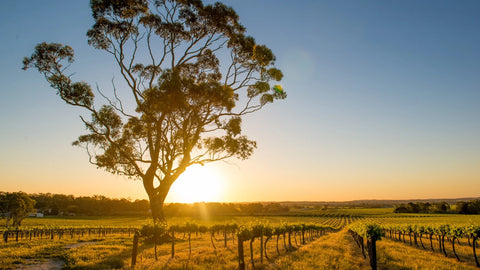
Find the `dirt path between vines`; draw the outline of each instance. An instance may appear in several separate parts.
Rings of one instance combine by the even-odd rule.
[[[293,269],[343,269],[347,270],[358,269],[370,269],[367,261],[363,256],[360,249],[355,243],[345,228],[338,232],[332,233],[325,236],[321,237],[305,246],[301,246],[297,251],[288,254],[280,258],[267,267],[268,270]]]
[[[34,270],[32,269],[39,270],[60,270],[65,265],[64,261],[61,260],[57,258],[53,258],[45,261],[40,260],[36,259],[28,260],[27,261],[28,264],[18,265],[20,266],[15,269],[20,270]],[[78,248],[78,247],[86,245],[94,244],[97,242],[78,242],[80,243],[70,244],[63,247],[66,250]]]

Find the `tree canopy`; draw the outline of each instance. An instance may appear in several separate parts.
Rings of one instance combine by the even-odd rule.
[[[73,144],[85,148],[91,163],[110,172],[141,180],[149,197],[152,214],[155,221],[164,220],[163,204],[172,184],[190,165],[207,163],[234,157],[242,159],[250,158],[257,144],[242,134],[242,116],[260,110],[267,104],[286,97],[285,91],[275,91],[271,83],[282,80],[282,72],[274,67],[275,56],[268,47],[256,43],[254,38],[245,34],[245,27],[239,23],[239,17],[233,9],[221,3],[205,5],[199,0],[91,0],[91,9],[95,23],[87,33],[88,41],[90,45],[111,55],[116,63],[125,87],[118,88],[113,80],[110,91],[96,87],[102,99],[96,99],[91,86],[85,81],[74,81],[71,75],[65,73],[74,60],[74,50],[69,46],[56,43],[43,43],[36,45],[34,54],[24,59],[24,69],[33,67],[43,74],[62,100],[71,105],[83,108],[91,115],[91,119],[80,116],[89,133],[80,136]],[[124,99],[127,93],[130,99]]]
[[[11,193],[7,192],[5,193],[0,193],[0,209],[2,213],[6,218],[6,227],[9,227],[11,221],[13,221],[11,226],[20,226],[23,219],[27,217],[30,213],[34,212],[35,201],[29,197],[26,193],[20,192],[13,192]]]

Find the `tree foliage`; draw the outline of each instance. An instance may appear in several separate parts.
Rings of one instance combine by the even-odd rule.
[[[164,200],[172,184],[192,164],[204,164],[233,157],[243,159],[250,158],[257,144],[242,134],[242,116],[259,110],[269,103],[286,97],[286,93],[274,91],[271,82],[282,80],[282,72],[274,66],[275,56],[267,46],[256,43],[254,38],[245,35],[245,29],[239,22],[238,16],[233,9],[220,3],[205,5],[199,0],[159,0],[155,1],[139,0],[91,0],[91,8],[95,23],[87,33],[89,45],[110,54],[116,62],[125,87],[120,89],[114,83],[109,93],[102,89],[97,89],[103,99],[97,100],[90,85],[85,81],[74,82],[65,70],[73,63],[74,53],[71,47],[56,43],[42,43],[37,45],[34,53],[23,61],[25,69],[33,67],[43,74],[62,100],[71,105],[83,108],[91,115],[91,120],[81,117],[88,131],[72,144],[86,148],[91,163],[112,173],[142,180],[150,201],[154,220],[164,219],[162,210]],[[128,93],[132,100],[119,99]]]
[[[91,196],[78,196],[58,194],[42,193],[38,194],[28,194],[35,202],[35,208],[44,214],[54,216],[63,215],[102,216],[147,216],[149,208],[148,200],[131,200],[123,198],[111,198],[97,195]],[[203,202],[194,204],[180,203],[169,203],[164,206],[164,211],[167,216],[199,217],[207,215],[209,216],[226,215],[250,215],[283,214],[290,211],[289,207],[278,203],[232,203]]]
[[[480,200],[476,199],[477,200],[463,201],[459,201],[455,203],[454,209],[451,209],[451,205],[446,202],[427,203],[417,202],[415,203],[411,202],[407,204],[402,204],[395,206],[394,212],[397,213],[444,213],[467,214],[480,214]]]
[[[29,197],[26,193],[20,192],[15,192],[11,193],[5,192],[7,193],[0,193],[0,209],[2,213],[6,218],[6,227],[9,227],[11,220],[12,222],[12,226],[16,227],[20,226],[24,218],[35,211],[34,207],[35,201]]]

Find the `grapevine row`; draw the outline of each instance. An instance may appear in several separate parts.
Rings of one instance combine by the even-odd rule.
[[[14,239],[18,242],[19,240],[46,239],[61,239],[70,236],[70,238],[78,237],[91,236],[106,237],[107,235],[118,234],[128,234],[129,236],[137,231],[137,228],[133,227],[67,227],[69,228],[61,227],[45,227],[41,228],[33,228],[11,229],[4,230],[2,234],[4,242],[8,242],[9,239]]]
[[[418,224],[414,225],[400,224],[387,224],[382,226],[383,230],[389,238],[400,241],[406,242],[405,237],[407,234],[409,237],[409,242],[412,246],[412,236],[413,238],[413,244],[419,246],[418,242],[420,242],[421,247],[426,250],[426,248],[422,240],[425,235],[429,239],[431,251],[435,251],[433,241],[433,237],[438,243],[438,250],[444,254],[447,257],[445,245],[446,238],[451,244],[452,250],[457,260],[460,260],[455,248],[455,241],[461,238],[465,238],[468,240],[468,244],[472,249],[473,254],[477,267],[480,267],[480,264],[476,252],[477,241],[480,236],[480,226],[471,224],[467,225],[432,224]]]
[[[408,236],[408,240],[410,244],[425,249],[430,249],[435,252],[434,243],[438,241],[438,251],[442,253],[447,257],[445,242],[450,242],[453,253],[457,260],[460,261],[460,259],[455,248],[455,243],[460,244],[459,239],[467,239],[469,245],[472,249],[473,256],[477,267],[480,267],[480,264],[476,252],[477,246],[477,242],[480,237],[480,226],[474,224],[462,225],[438,224],[417,224],[413,225],[407,224],[383,224],[364,222],[358,222],[349,226],[349,231],[352,235],[355,241],[362,250],[363,255],[365,256],[364,247],[364,241],[366,238],[368,252],[372,269],[376,269],[375,254],[375,241],[380,240],[382,236],[398,241],[402,241],[406,243],[406,236]],[[422,239],[429,239],[429,247],[424,243]]]
[[[159,225],[147,225],[142,228],[139,235],[135,235],[132,257],[132,268],[136,262],[136,242],[138,245],[138,236],[147,237],[154,239],[155,251],[155,259],[157,259],[157,239],[168,239],[171,243],[171,256],[174,257],[175,251],[175,233],[182,233],[187,236],[189,245],[189,253],[191,256],[191,235],[201,233],[209,233],[211,238],[211,242],[214,249],[216,249],[213,239],[217,235],[222,235],[224,239],[224,245],[227,246],[227,235],[231,234],[233,242],[236,237],[237,239],[238,249],[239,269],[245,269],[244,251],[243,247],[245,241],[250,243],[250,256],[252,267],[254,269],[253,250],[253,243],[256,239],[260,241],[260,259],[263,264],[263,257],[269,259],[267,252],[267,245],[270,239],[276,238],[276,249],[278,254],[280,254],[279,247],[279,238],[283,237],[283,246],[286,251],[290,251],[295,249],[292,244],[292,239],[298,247],[297,236],[301,244],[305,244],[307,240],[312,240],[316,237],[324,234],[335,229],[331,226],[314,224],[281,224],[277,225],[261,224],[250,224],[246,225],[228,224],[219,224],[208,227],[189,223],[182,226],[175,225],[170,227]]]

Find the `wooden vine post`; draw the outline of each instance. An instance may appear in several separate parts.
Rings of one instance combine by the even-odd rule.
[[[243,238],[239,235],[237,240],[238,244],[238,254],[239,270],[245,270],[244,252],[243,243]]]
[[[476,245],[477,237],[474,236],[472,242],[473,242],[472,247],[473,245],[473,253],[475,260],[477,268],[478,267],[480,267],[480,264],[477,257],[476,250]]]
[[[301,234],[302,240],[301,239],[302,245],[305,245],[305,226],[306,225],[302,224]]]
[[[370,264],[372,270],[377,270],[377,265],[376,246],[376,240],[373,236],[372,238],[367,239],[367,246]]]
[[[476,266],[480,268],[480,265],[479,261],[477,257],[476,247],[478,239],[480,236],[480,226],[476,225],[477,226],[471,225],[473,226],[469,226],[467,230],[469,235],[472,239],[472,243],[473,253],[476,265]]]
[[[133,242],[132,257],[131,264],[131,268],[133,269],[136,263],[137,254],[138,250],[138,241],[139,235],[137,231],[134,235]]]
[[[384,234],[381,227],[377,224],[373,223],[367,223],[363,224],[354,224],[350,227],[350,231],[356,242],[361,247],[363,253],[363,239],[366,238],[367,240],[367,249],[369,257],[369,262],[372,270],[377,270],[376,242],[377,240],[381,240],[381,238]]]
[[[227,226],[225,226],[224,229],[223,233],[224,231],[224,246],[226,249],[227,245]]]
[[[291,231],[289,228],[288,235],[288,244],[289,250],[292,250],[291,234]]]

